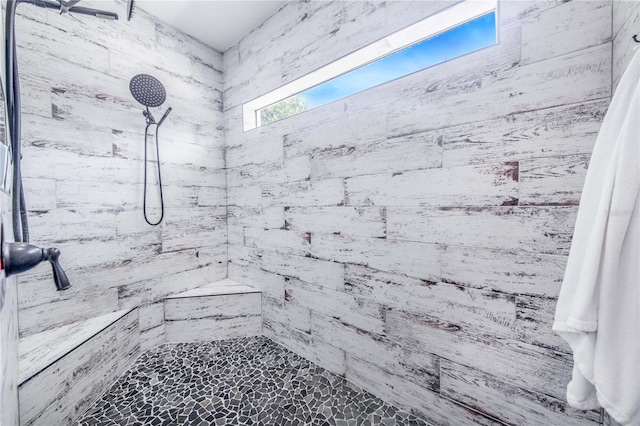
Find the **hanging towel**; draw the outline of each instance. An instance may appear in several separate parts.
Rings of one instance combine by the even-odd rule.
[[[582,409],[604,408],[615,421],[624,425],[640,425],[640,93],[640,52],[636,52],[615,93],[595,144],[582,194],[566,271],[557,304],[553,329],[572,347],[574,363],[572,377],[567,389],[567,400],[571,406]]]

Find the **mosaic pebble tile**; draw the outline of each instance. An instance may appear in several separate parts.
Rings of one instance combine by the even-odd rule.
[[[204,425],[327,425],[345,426],[386,425],[429,426],[426,422],[412,414],[394,407],[348,383],[344,378],[331,373],[264,337],[250,337],[216,342],[165,344],[142,354],[135,363],[75,424],[83,426]]]

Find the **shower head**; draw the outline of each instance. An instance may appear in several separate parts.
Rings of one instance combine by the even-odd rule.
[[[130,84],[130,90],[133,96],[138,102],[147,107],[157,107],[163,104],[166,98],[166,94],[165,89],[161,82],[154,77],[146,74],[138,74],[131,79]]]

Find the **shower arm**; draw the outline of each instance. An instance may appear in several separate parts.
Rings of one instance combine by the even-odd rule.
[[[19,3],[26,3],[43,8],[58,10],[60,14],[69,13],[73,13],[102,18],[116,20],[118,19],[118,15],[112,12],[78,6],[75,6],[80,0],[73,0],[68,2],[64,1],[42,0],[18,0]]]

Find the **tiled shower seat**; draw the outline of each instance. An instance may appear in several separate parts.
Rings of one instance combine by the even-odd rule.
[[[42,425],[47,426],[68,424],[76,417],[84,412],[95,399],[127,369],[139,352],[138,308],[131,310],[123,310],[56,328],[29,336],[20,340],[19,385],[19,396],[21,425]]]
[[[261,296],[260,290],[226,279],[206,286],[167,297],[164,302],[165,340],[171,342],[209,341],[260,335],[262,331]]]

